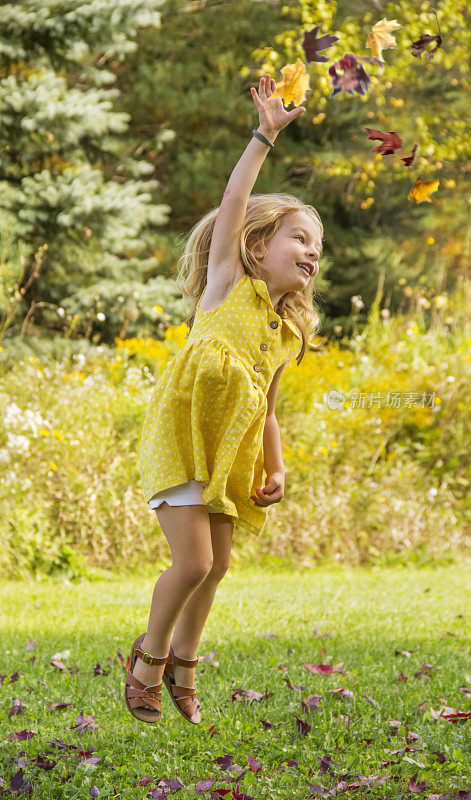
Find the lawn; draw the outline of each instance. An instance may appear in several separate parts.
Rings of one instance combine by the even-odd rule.
[[[294,571],[231,568],[220,585],[200,645],[196,680],[203,721],[195,727],[178,716],[163,686],[163,717],[155,726],[131,718],[122,699],[126,666],[132,640],[146,628],[154,578],[109,575],[109,579],[70,581],[47,578],[38,582],[0,582],[1,633],[0,672],[2,727],[0,794],[53,798],[223,798],[288,800],[333,795],[391,798],[414,796],[464,798],[471,789],[471,688],[470,633],[471,586],[469,565],[419,568],[324,568]]]

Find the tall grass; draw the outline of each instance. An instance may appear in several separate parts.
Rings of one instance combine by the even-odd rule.
[[[245,563],[266,559],[306,565],[328,561],[356,564],[457,559],[469,552],[471,525],[469,497],[471,374],[470,283],[462,283],[453,296],[437,295],[427,309],[422,297],[409,296],[407,312],[393,318],[375,301],[364,326],[355,323],[355,335],[328,342],[319,337],[318,346],[307,353],[299,368],[291,364],[283,373],[277,405],[287,475],[284,500],[269,509],[269,524],[260,538],[236,527],[233,558]],[[3,476],[0,492],[0,572],[7,576],[20,576],[26,570],[39,574],[65,568],[71,576],[91,568],[133,568],[143,560],[160,563],[169,557],[167,543],[155,515],[143,500],[137,463],[139,437],[150,392],[166,362],[185,343],[187,327],[168,327],[163,342],[152,339],[116,340],[116,349],[98,347],[52,359],[38,340],[36,354],[15,358],[12,342],[0,352],[0,462]],[[341,405],[332,408],[329,392],[336,392]]]

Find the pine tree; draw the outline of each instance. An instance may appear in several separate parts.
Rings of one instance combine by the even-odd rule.
[[[129,123],[129,115],[119,109],[120,99],[114,70],[135,48],[140,29],[160,26],[159,0],[24,0],[0,5],[0,201],[2,233],[20,241],[26,267],[23,281],[25,285],[38,248],[48,246],[40,272],[27,291],[18,318],[19,325],[29,305],[38,299],[83,315],[91,298],[105,291],[108,304],[122,291],[123,280],[131,280],[141,285],[143,272],[156,262],[148,247],[146,231],[167,221],[168,205],[154,203],[156,183],[148,178],[153,166],[129,151],[123,138]],[[8,332],[17,332],[18,325]]]

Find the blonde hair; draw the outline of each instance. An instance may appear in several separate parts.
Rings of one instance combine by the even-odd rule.
[[[260,245],[266,251],[266,245],[281,226],[287,215],[296,211],[302,211],[309,215],[319,226],[323,237],[323,226],[319,214],[313,206],[306,204],[293,195],[285,193],[251,195],[248,200],[245,217],[239,234],[240,250],[239,254],[245,273],[254,278],[266,280],[269,274],[267,270],[253,254],[250,247]],[[215,207],[204,215],[188,234],[183,254],[178,260],[175,280],[184,296],[190,298],[190,308],[185,321],[191,330],[195,318],[197,305],[207,283],[207,265],[213,231],[219,208]],[[274,309],[282,318],[289,318],[296,326],[302,336],[303,343],[296,360],[299,366],[308,345],[320,327],[320,318],[313,305],[311,280],[302,289],[285,293],[279,300]]]

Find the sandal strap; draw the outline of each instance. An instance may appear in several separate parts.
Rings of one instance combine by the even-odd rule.
[[[147,686],[137,679],[132,673],[128,673],[126,683],[127,697],[130,708],[137,708],[142,707],[146,709],[155,710],[161,712],[162,696],[162,683]],[[155,687],[156,691],[149,691]]]
[[[201,707],[195,691],[191,692],[191,694],[187,694],[184,692],[188,692],[188,687],[178,687],[174,685],[172,687],[172,693],[175,701],[183,712],[184,711],[187,716],[190,717]]]
[[[196,667],[198,663],[200,656],[196,657],[196,659],[192,660],[188,660],[178,657],[175,653],[171,647],[171,652],[173,656],[173,661],[169,660],[172,664],[178,665],[189,668]]]
[[[150,666],[166,664],[168,656],[162,658],[158,658],[144,651],[140,644],[137,644],[134,649],[134,655],[135,655],[141,658],[143,662]]]

